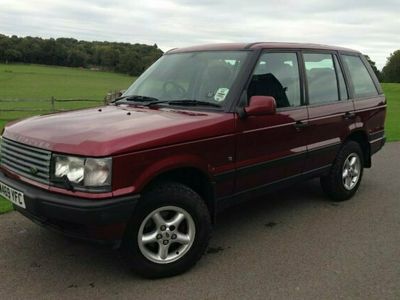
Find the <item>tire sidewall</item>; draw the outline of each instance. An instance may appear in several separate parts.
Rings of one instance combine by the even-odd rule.
[[[363,153],[358,143],[354,142],[347,142],[342,149],[340,155],[340,159],[337,163],[339,164],[335,175],[337,176],[338,187],[340,190],[340,192],[346,195],[346,198],[350,198],[357,191],[362,180],[364,168],[363,169],[364,164],[364,160]],[[352,153],[356,153],[360,161],[360,172],[358,181],[356,185],[350,190],[346,189],[343,182],[342,174],[344,165],[346,160]]]
[[[207,247],[211,229],[210,217],[207,209],[203,201],[200,196],[188,187],[178,184],[171,183],[165,184],[152,190],[145,194],[142,200],[138,205],[129,223],[124,237],[123,248],[125,255],[136,272],[146,277],[155,278],[175,275],[184,272],[197,262]],[[191,247],[181,258],[173,262],[165,264],[158,264],[147,259],[142,253],[138,244],[138,235],[141,224],[150,213],[163,206],[174,206],[182,208],[190,214],[195,224],[195,238]]]

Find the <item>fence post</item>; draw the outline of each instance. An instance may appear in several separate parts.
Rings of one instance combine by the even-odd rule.
[[[51,98],[51,108],[52,112],[55,112],[55,99],[53,95]]]

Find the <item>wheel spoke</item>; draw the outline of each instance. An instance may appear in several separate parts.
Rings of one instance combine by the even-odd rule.
[[[152,217],[152,219],[154,222],[157,228],[158,228],[166,223],[164,219],[159,212],[156,212]]]
[[[342,178],[345,179],[348,177],[348,170],[346,169],[344,169],[342,174]]]
[[[153,231],[155,232],[148,233],[143,235],[141,239],[142,241],[142,243],[146,244],[154,242],[158,241],[157,240],[157,231]]]
[[[356,157],[352,157],[349,163],[351,167],[353,167],[357,161],[357,158]]]
[[[358,176],[359,172],[359,171],[356,167],[353,171],[353,175],[356,176]]]
[[[180,224],[185,218],[184,214],[183,214],[179,212],[171,219],[171,220],[167,222],[168,227],[169,226],[173,225],[177,228],[178,228]]]
[[[192,216],[185,210],[179,207],[173,206],[164,206],[156,209],[149,213],[146,218],[142,221],[137,238],[138,245],[141,252],[145,258],[154,263],[161,264],[167,264],[179,260],[192,246],[195,239],[196,231],[196,227]],[[172,248],[169,246],[173,244]]]
[[[159,248],[158,254],[161,259],[164,260],[168,257],[169,244],[165,245],[161,244],[160,243]]]
[[[184,245],[189,244],[190,240],[190,236],[186,234],[178,233],[177,235],[177,239],[176,237],[175,242],[177,242]]]
[[[346,179],[346,184],[348,188],[351,188],[352,180],[351,176],[348,176]]]

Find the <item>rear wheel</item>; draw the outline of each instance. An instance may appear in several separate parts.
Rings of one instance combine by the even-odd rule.
[[[363,165],[364,165],[362,149],[358,143],[353,141],[347,141],[340,150],[328,175],[321,177],[321,186],[325,193],[334,201],[344,201],[350,199],[355,193],[360,185],[363,173]]]
[[[146,193],[136,209],[125,235],[123,246],[125,255],[135,272],[145,277],[154,278],[177,275],[191,268],[201,257],[207,247],[211,232],[211,223],[208,209],[199,195],[188,187],[178,183],[163,183]]]

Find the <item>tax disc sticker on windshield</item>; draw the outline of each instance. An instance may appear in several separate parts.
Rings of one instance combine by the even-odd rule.
[[[214,100],[220,102],[224,101],[229,91],[229,89],[227,88],[219,88],[215,94],[214,96]]]

